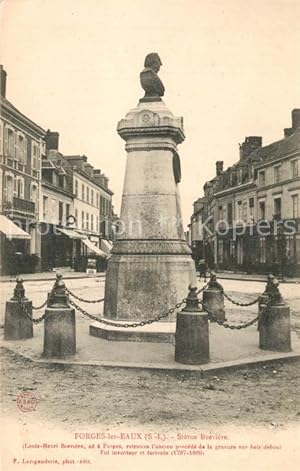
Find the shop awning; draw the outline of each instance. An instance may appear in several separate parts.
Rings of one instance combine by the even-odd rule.
[[[59,227],[56,227],[56,231],[57,230],[71,239],[86,239],[86,236],[77,232],[73,230],[67,229],[63,229]]]
[[[4,215],[0,215],[0,232],[2,232],[7,238],[12,239],[31,239],[31,236],[26,232],[19,227],[12,221],[5,216]]]
[[[104,239],[101,239],[100,245],[101,247],[105,253],[110,254],[111,250],[113,246],[110,242]]]
[[[95,245],[88,239],[85,239],[81,241],[92,251],[97,255],[101,256],[105,258],[107,257],[107,254],[100,249]]]

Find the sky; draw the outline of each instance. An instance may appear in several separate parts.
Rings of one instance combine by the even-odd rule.
[[[146,54],[150,52],[159,52],[163,65],[159,73],[166,90],[163,102],[177,116],[183,116],[186,139],[178,148],[181,160],[182,178],[180,189],[184,223],[189,223],[193,202],[202,195],[204,183],[215,176],[215,160],[223,160],[225,168],[239,159],[239,145],[247,135],[263,136],[263,145],[282,138],[283,128],[291,126],[291,110],[300,106],[300,0],[49,0],[0,0],[0,25],[1,29],[0,60],[8,73],[7,98],[22,112],[43,127],[60,133],[60,151],[65,154],[86,154],[91,164],[100,169],[109,177],[109,184],[114,194],[114,209],[119,215],[126,160],[124,142],[116,132],[117,123],[128,111],[136,106],[143,93],[138,79]]]

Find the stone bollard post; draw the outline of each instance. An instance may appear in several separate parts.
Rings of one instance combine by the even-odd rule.
[[[46,357],[63,358],[69,355],[74,355],[76,352],[76,335],[75,314],[75,310],[69,307],[67,293],[66,295],[65,284],[60,274],[57,274],[57,278],[51,293],[49,293],[47,307],[45,311],[44,340],[44,346],[43,355]]]
[[[274,275],[270,274],[269,274],[267,278],[267,282],[266,285],[265,290],[259,298],[258,305],[258,314],[260,314],[265,308],[269,300],[272,293],[273,285],[273,280],[275,279]],[[260,329],[261,317],[258,321],[257,330],[259,330]]]
[[[291,351],[291,337],[290,314],[290,308],[284,303],[279,290],[279,283],[277,279],[273,277],[270,281],[269,288],[269,294],[271,301],[267,311],[265,313],[261,319],[259,329],[259,345],[261,349],[266,350],[279,351],[286,352]]]
[[[209,340],[208,317],[207,313],[203,312],[199,309],[198,298],[196,293],[197,287],[189,285],[189,292],[186,303],[186,307],[182,311],[177,313],[176,331],[175,338],[175,361],[184,364],[193,364],[195,365],[209,362]]]
[[[225,321],[224,297],[222,285],[218,281],[215,273],[211,271],[210,280],[208,284],[208,288],[203,291],[203,302],[208,309],[217,319],[221,321]]]
[[[13,296],[10,300],[6,302],[4,332],[4,340],[17,340],[33,338],[33,324],[29,317],[32,316],[32,302],[25,297],[25,291],[22,278],[16,278],[16,284]],[[21,300],[22,306],[20,303]]]

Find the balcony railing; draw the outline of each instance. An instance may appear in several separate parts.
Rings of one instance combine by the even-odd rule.
[[[9,211],[7,210],[12,210],[25,212],[34,214],[35,212],[35,203],[27,200],[16,197],[13,197],[13,200],[4,202],[4,210]]]

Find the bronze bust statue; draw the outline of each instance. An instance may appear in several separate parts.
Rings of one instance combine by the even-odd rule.
[[[145,59],[144,66],[144,70],[140,74],[140,79],[141,85],[145,92],[144,97],[139,101],[142,102],[161,101],[161,98],[164,94],[164,86],[157,74],[159,70],[162,63],[158,54],[156,53],[149,53]]]

